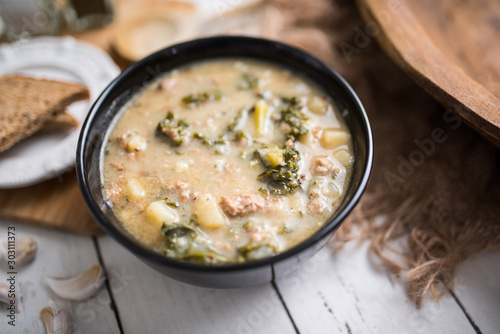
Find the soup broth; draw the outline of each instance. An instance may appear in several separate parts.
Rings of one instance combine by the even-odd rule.
[[[124,227],[141,242],[170,257],[185,261],[214,265],[255,260],[280,253],[308,238],[323,226],[339,205],[349,184],[354,157],[350,135],[333,100],[309,80],[275,64],[253,60],[221,59],[196,63],[167,73],[137,94],[119,113],[103,147],[102,172],[103,195]]]

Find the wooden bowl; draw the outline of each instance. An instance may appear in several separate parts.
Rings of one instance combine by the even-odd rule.
[[[357,0],[358,6],[363,17],[367,23],[364,29],[368,36],[374,36],[388,54],[410,77],[443,105],[460,116],[475,129],[500,148],[500,0],[472,0],[468,1],[458,0],[437,1],[431,0]]]

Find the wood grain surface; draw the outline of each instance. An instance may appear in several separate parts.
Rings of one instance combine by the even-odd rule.
[[[27,187],[15,189],[4,189],[0,190],[0,219],[6,219],[36,225],[60,229],[86,235],[95,235],[100,233],[101,231],[97,224],[93,219],[85,204],[78,185],[75,172],[72,171],[62,175],[58,178],[43,182],[39,184]]]
[[[500,2],[496,0],[465,1],[457,0],[442,1],[422,0],[417,1],[405,0],[357,0],[358,5],[367,25],[360,30],[369,38],[375,37],[387,53],[409,76],[442,104],[465,119],[473,128],[500,147],[500,62],[500,42]]]
[[[7,236],[7,226],[15,226],[15,237],[33,237],[39,246],[36,257],[33,261],[25,265],[16,266],[16,293],[18,312],[16,316],[15,327],[8,325],[7,321],[0,321],[0,333],[47,333],[43,322],[39,314],[41,309],[49,305],[49,300],[53,300],[57,306],[65,309],[71,315],[73,334],[93,333],[120,334],[118,322],[111,300],[111,293],[109,289],[103,288],[93,297],[80,302],[74,302],[63,299],[54,294],[48,286],[44,276],[53,277],[70,277],[81,273],[100,261],[100,256],[92,237],[78,235],[26,225],[7,223],[0,220],[0,235]],[[9,270],[5,261],[0,261],[2,282],[10,277]],[[7,313],[5,304],[1,304],[0,311],[2,318],[6,318]],[[108,280],[116,285],[116,275],[112,273],[107,273]]]
[[[499,333],[500,281],[499,250],[473,257],[458,268],[454,294],[447,293],[438,305],[428,300],[419,310],[406,296],[403,284],[375,258],[369,255],[369,243],[350,242],[341,251],[326,247],[294,271],[272,283],[250,288],[225,290],[194,287],[172,280],[151,269],[109,236],[87,237],[0,220],[0,235],[6,236],[8,226],[15,226],[16,237],[35,237],[39,247],[36,260],[17,269],[18,312],[15,329],[4,320],[0,322],[0,333],[45,333],[44,326],[39,314],[41,308],[47,306],[49,298],[70,312],[73,323],[73,333],[150,333],[231,334],[235,333],[274,334],[300,333],[304,334],[409,333]],[[95,296],[83,301],[66,301],[50,291],[43,276],[68,277],[84,271],[95,263],[100,263],[104,268],[108,281]],[[6,261],[0,261],[0,281],[5,282],[9,276]],[[6,304],[0,304],[0,314],[5,320],[8,312]]]

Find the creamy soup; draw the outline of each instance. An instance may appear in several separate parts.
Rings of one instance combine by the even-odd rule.
[[[103,149],[102,170],[103,194],[126,229],[141,242],[169,257],[196,263],[221,264],[249,261],[275,255],[301,242],[320,229],[342,201],[349,182],[354,158],[350,135],[340,116],[334,101],[313,83],[289,70],[270,63],[252,60],[222,59],[196,63],[167,73],[137,94],[119,113],[112,126]]]

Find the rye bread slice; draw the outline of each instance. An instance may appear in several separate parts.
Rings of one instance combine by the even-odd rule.
[[[77,84],[61,82],[53,80],[39,79],[18,75],[5,75],[0,78],[0,152],[4,151],[19,141],[31,135],[40,129],[46,124],[48,120],[63,112],[67,106],[76,101],[90,98],[88,88]]]
[[[46,122],[40,130],[40,131],[45,132],[61,131],[64,130],[73,129],[77,127],[79,123],[74,117],[66,112],[61,113],[57,114]]]

